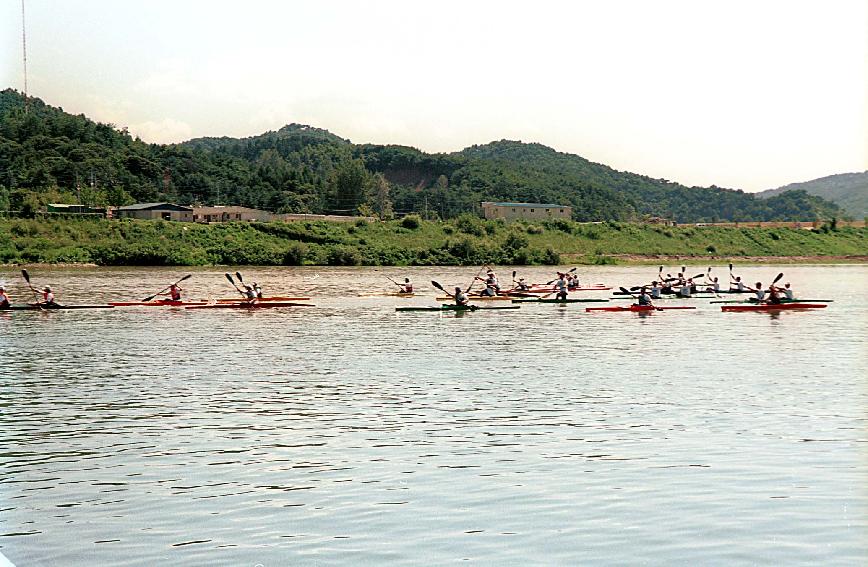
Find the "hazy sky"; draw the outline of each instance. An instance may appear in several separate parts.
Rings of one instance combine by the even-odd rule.
[[[173,142],[201,136],[251,136],[295,122],[315,125],[356,142],[408,144],[429,152],[450,151],[503,138],[542,143],[613,167],[688,184],[760,190],[837,173],[868,170],[868,4],[865,0],[769,1],[448,1],[166,1],[26,0],[29,93],[67,111],[122,126],[149,142]],[[23,89],[20,0],[0,0],[0,88]]]

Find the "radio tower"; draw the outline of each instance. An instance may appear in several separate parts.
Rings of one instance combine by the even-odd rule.
[[[29,108],[28,93],[27,60],[26,39],[25,10],[25,0],[21,0],[22,27],[22,41],[24,84],[25,114],[27,113]]]

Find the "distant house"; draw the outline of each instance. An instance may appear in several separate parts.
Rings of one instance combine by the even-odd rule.
[[[272,212],[238,206],[209,206],[205,207],[193,207],[193,221],[198,222],[208,223],[217,222],[242,221],[269,221],[274,220],[275,216]]]
[[[496,219],[500,218],[509,220],[516,219],[539,219],[558,218],[571,219],[572,207],[555,204],[525,203],[497,202],[481,202],[484,218],[489,219]]]
[[[51,204],[46,205],[46,212],[55,215],[69,216],[76,215],[97,216],[106,217],[108,212],[107,208],[103,207],[93,207],[77,204],[49,203]]]
[[[140,203],[133,205],[118,207],[114,214],[117,219],[128,218],[147,220],[160,220],[189,222],[193,222],[193,208],[170,203]]]

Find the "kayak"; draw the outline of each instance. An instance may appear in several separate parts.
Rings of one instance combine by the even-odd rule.
[[[499,295],[497,296],[468,296],[468,301],[508,301],[512,300],[512,297]],[[438,301],[446,301],[451,300],[454,298],[447,296],[443,296],[434,298]]]
[[[468,305],[466,306],[450,304],[445,304],[438,307],[395,307],[396,311],[456,311],[460,312],[465,311],[490,310],[501,310],[508,309],[512,310],[521,308],[518,306],[484,306]]]
[[[203,305],[207,303],[204,301],[192,301],[158,300],[145,302],[140,301],[118,302],[109,302],[108,305],[114,307],[143,306],[152,306],[157,307],[162,306],[179,307],[191,305]]]
[[[312,299],[308,297],[292,297],[272,296],[268,297],[257,298],[257,301],[265,302],[274,301],[304,301]],[[242,298],[237,297],[233,298],[222,298],[216,299],[217,302],[222,303],[234,303],[245,300]],[[196,301],[207,302],[210,300],[204,299]]]
[[[725,312],[756,311],[772,311],[827,308],[827,304],[794,302],[795,303],[767,304],[745,305],[725,305],[721,306],[721,310]]]
[[[710,294],[695,294],[688,297],[684,297],[677,295],[668,295],[658,298],[652,298],[653,301],[668,300],[680,300],[703,299],[712,299],[718,297],[718,296]],[[609,299],[618,300],[626,300],[635,299],[637,295],[627,295],[622,294],[615,296],[613,296]]]
[[[590,308],[586,308],[586,312],[600,311],[611,312],[649,312],[667,310],[692,309],[697,309],[693,306],[669,306],[665,307],[655,306],[646,306],[633,305],[629,306],[599,307]]]
[[[235,303],[222,303],[210,304],[188,305],[185,306],[186,309],[253,309],[272,308],[295,307],[314,307],[314,304],[305,303],[283,302],[256,302],[252,303],[240,302]]]
[[[534,298],[532,299],[512,299],[512,303],[574,303],[597,302],[608,302],[608,299],[573,299],[569,298],[565,299],[554,299]]]
[[[26,304],[24,305],[13,305],[3,310],[23,310],[42,311],[65,310],[97,309],[113,308],[115,306],[109,305],[60,305],[56,304],[52,306],[42,306],[35,304]]]
[[[522,292],[525,293],[547,293],[558,290],[557,287],[549,285],[534,285],[528,290],[512,289],[507,291],[506,293]],[[568,287],[567,290],[571,292],[576,291],[604,291],[611,290],[613,286],[607,286],[603,284],[593,284],[595,285],[572,287]]]
[[[780,299],[781,303],[822,303],[829,303],[834,302],[834,300],[828,299]],[[729,300],[711,301],[710,304],[756,304],[757,300],[753,298],[746,300]]]

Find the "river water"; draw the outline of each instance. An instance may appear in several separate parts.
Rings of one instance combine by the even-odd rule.
[[[286,565],[439,565],[466,562],[483,565],[670,564],[735,565],[865,565],[868,558],[868,266],[788,266],[739,267],[746,280],[767,282],[782,270],[802,297],[835,299],[826,310],[777,313],[724,313],[706,300],[692,300],[698,310],[648,313],[586,313],[583,305],[523,305],[520,310],[454,314],[394,312],[394,305],[435,305],[431,279],[450,285],[470,283],[474,268],[245,268],[244,281],[257,280],[271,293],[312,296],[317,307],[249,312],[145,308],[81,311],[0,313],[0,552],[21,566]],[[89,303],[144,297],[188,272],[177,269],[33,269],[33,283],[54,285],[61,303]],[[582,281],[628,286],[657,275],[655,267],[580,268]],[[200,269],[184,285],[192,298],[236,294],[219,269]],[[386,278],[411,277],[427,296],[403,299],[373,294],[395,288]],[[16,270],[0,267],[0,277],[20,302],[28,297]],[[552,279],[552,268],[518,268],[531,282]],[[728,280],[725,265],[712,272]],[[580,294],[608,298],[607,291]]]

